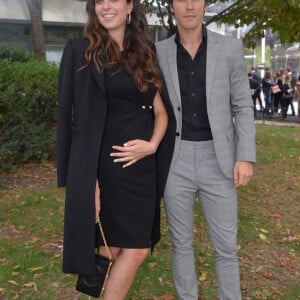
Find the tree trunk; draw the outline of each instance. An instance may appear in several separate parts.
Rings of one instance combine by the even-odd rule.
[[[46,60],[45,49],[45,43],[44,32],[42,16],[42,4],[43,0],[26,0],[26,1],[29,11],[31,19],[32,34],[34,51],[37,56],[39,59],[44,61]]]

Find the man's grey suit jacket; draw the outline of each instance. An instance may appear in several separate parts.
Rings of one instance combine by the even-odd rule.
[[[256,158],[255,141],[255,128],[253,106],[248,78],[243,55],[243,49],[241,41],[233,38],[225,37],[207,29],[207,56],[206,79],[207,111],[212,133],[217,159],[221,169],[227,177],[232,178],[234,165],[236,161],[246,161],[255,162]],[[169,94],[174,110],[177,122],[177,135],[173,157],[172,164],[176,161],[181,140],[182,115],[180,89],[177,66],[177,46],[175,42],[175,34],[167,39],[156,43],[156,48],[159,65],[164,75]]]

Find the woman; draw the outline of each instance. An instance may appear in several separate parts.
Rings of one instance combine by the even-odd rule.
[[[296,93],[298,105],[298,122],[300,122],[300,74],[296,83]]]
[[[263,91],[265,98],[265,106],[266,114],[267,116],[271,116],[273,114],[272,107],[272,91],[271,87],[275,85],[274,84],[272,77],[272,71],[268,69],[269,70],[266,70],[265,76],[264,76],[262,85]]]
[[[287,119],[287,113],[289,106],[292,101],[293,97],[292,94],[291,79],[290,75],[286,75],[285,78],[282,88],[283,93],[282,102],[282,119],[285,120]]]
[[[105,289],[104,299],[125,299],[138,268],[159,239],[159,201],[163,191],[173,150],[175,135],[175,123],[172,109],[156,63],[156,57],[147,39],[146,20],[138,0],[88,0],[86,4],[88,19],[85,29],[85,38],[71,40],[66,44],[61,65],[59,79],[59,98],[57,144],[57,169],[59,186],[66,186],[63,267],[63,272],[78,274],[95,274],[95,261],[94,257],[96,233],[95,220],[100,216],[106,238],[113,255],[113,265]],[[105,249],[100,241],[100,254],[106,255]]]
[[[274,113],[278,114],[279,103],[282,110],[282,99],[283,93],[282,95],[283,78],[284,76],[282,67],[276,71],[276,85],[278,85],[281,91],[281,92],[274,94]]]

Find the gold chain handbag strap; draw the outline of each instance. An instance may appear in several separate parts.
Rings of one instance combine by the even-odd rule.
[[[106,240],[103,229],[100,219],[97,219],[96,222],[96,224],[98,224],[101,235],[105,246],[106,251],[108,255],[108,257],[111,261],[112,259],[112,255],[109,247]]]

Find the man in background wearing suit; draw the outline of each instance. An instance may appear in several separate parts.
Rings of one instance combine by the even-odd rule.
[[[184,300],[198,300],[198,289],[193,246],[194,220],[194,205],[195,197],[198,193],[209,230],[210,238],[215,251],[216,274],[220,300],[241,300],[239,267],[237,253],[237,200],[236,187],[246,185],[252,176],[255,159],[255,127],[253,115],[253,106],[246,68],[244,64],[242,44],[239,40],[222,36],[208,30],[202,23],[207,0],[170,0],[170,6],[177,23],[177,33],[168,39],[157,43],[156,47],[159,63],[164,75],[177,120],[177,129],[175,147],[164,196],[164,200],[172,242],[173,276],[179,299]]]

